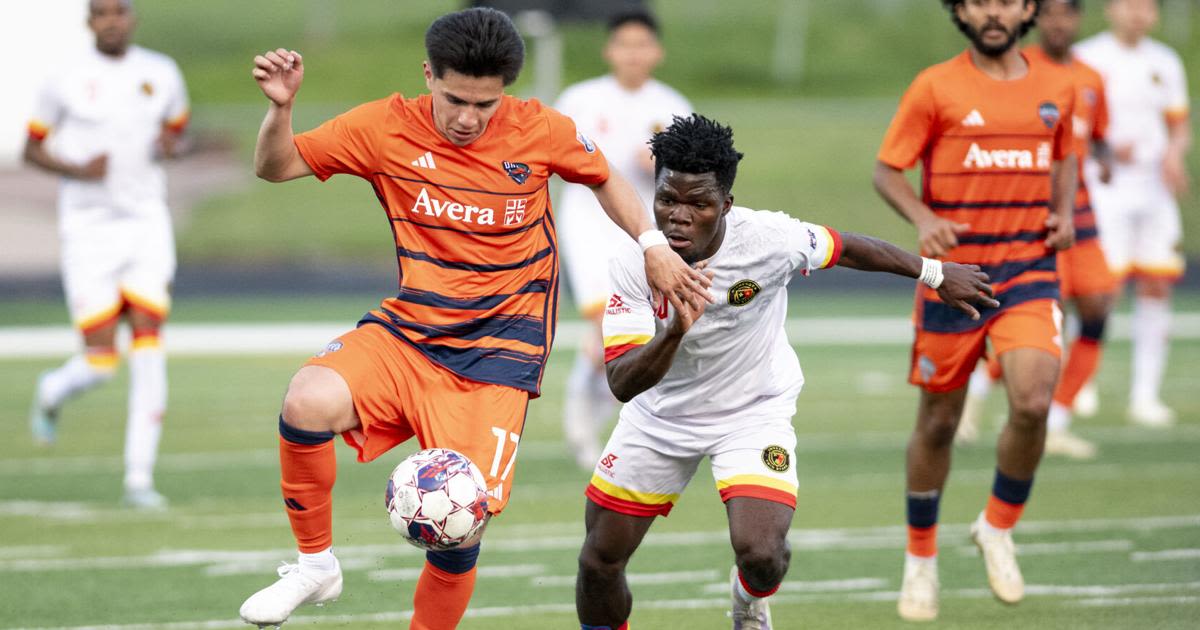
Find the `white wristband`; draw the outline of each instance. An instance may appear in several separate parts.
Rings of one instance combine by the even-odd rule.
[[[638,241],[644,251],[652,247],[660,245],[668,245],[667,239],[664,233],[660,230],[647,230],[638,236]]]
[[[944,279],[942,262],[938,260],[922,257],[922,267],[919,280],[926,285],[936,290],[940,287]]]

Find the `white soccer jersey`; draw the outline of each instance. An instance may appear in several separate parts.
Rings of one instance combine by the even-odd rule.
[[[718,302],[710,304],[685,335],[669,371],[658,384],[634,398],[629,404],[652,417],[712,425],[754,405],[782,403],[789,418],[804,380],[801,368],[784,330],[787,305],[787,285],[792,276],[835,265],[841,253],[841,237],[833,230],[792,218],[785,214],[735,207],[727,214],[724,241],[707,266],[714,274],[712,290]],[[613,290],[603,321],[605,358],[608,362],[649,341],[664,330],[674,313],[668,305],[652,306],[640,247],[631,241],[617,249],[611,262]]]
[[[673,88],[652,79],[635,91],[627,91],[610,75],[581,82],[566,89],[554,107],[573,119],[580,131],[597,142],[603,149],[612,167],[632,183],[650,213],[654,189],[653,174],[645,169],[642,161],[649,151],[647,143],[653,134],[668,127],[674,116],[687,116],[693,111],[690,103]],[[583,310],[602,307],[608,295],[607,260],[613,245],[630,238],[607,217],[590,190],[582,186],[566,186],[558,203],[559,229],[571,289],[577,304]]]
[[[1145,37],[1136,47],[1126,47],[1109,31],[1079,42],[1074,48],[1075,54],[1103,75],[1110,119],[1107,141],[1114,148],[1129,144],[1134,145],[1134,164],[1114,163],[1114,180],[1125,178],[1160,178],[1162,161],[1168,144],[1167,119],[1187,117],[1189,106],[1186,79],[1183,64],[1174,50],[1159,42]]]
[[[156,141],[166,125],[181,129],[188,119],[189,105],[183,78],[175,62],[165,55],[132,45],[122,58],[107,57],[93,48],[55,73],[40,92],[29,128],[31,136],[47,139],[49,149],[62,160],[82,164],[104,153],[108,156],[106,177],[100,181],[61,180],[59,201],[61,230],[69,233],[74,226],[114,218],[166,212],[166,185],[163,170],[156,160]]]

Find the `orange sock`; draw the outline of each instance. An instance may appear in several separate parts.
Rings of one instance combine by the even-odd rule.
[[[1072,345],[1061,377],[1054,394],[1054,401],[1069,408],[1074,404],[1074,400],[1080,389],[1093,377],[1101,358],[1101,346],[1097,340],[1079,337]]]
[[[933,524],[932,526],[920,528],[918,527],[908,526],[908,539],[907,552],[913,556],[926,558],[937,556],[937,524]]]
[[[477,570],[473,565],[468,571],[461,573],[454,573],[440,569],[427,561],[418,582],[414,596],[414,611],[409,630],[452,630],[457,627],[466,610],[475,586]]]
[[[1023,512],[1025,505],[1009,503],[992,495],[989,499],[985,509],[985,520],[992,526],[998,529],[1010,529],[1014,527]]]
[[[331,434],[301,431],[285,425],[281,417],[280,424],[281,432],[280,443],[281,486],[288,517],[300,551],[304,553],[317,553],[332,546],[332,490],[336,477],[336,457]]]

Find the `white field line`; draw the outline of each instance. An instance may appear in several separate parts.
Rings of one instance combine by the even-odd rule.
[[[317,352],[330,341],[354,327],[351,322],[321,322],[309,323],[263,322],[259,323],[201,324],[170,324],[164,331],[164,342],[170,354],[178,356],[227,355],[310,354]],[[912,323],[907,316],[879,317],[797,317],[788,319],[785,325],[791,342],[797,345],[839,345],[909,344],[912,339]],[[78,334],[69,326],[14,326],[0,328],[0,358],[62,357],[78,350]],[[555,346],[560,349],[576,349],[589,330],[588,324],[578,321],[559,322]],[[1200,313],[1173,313],[1172,337],[1176,339],[1200,339]],[[1109,330],[1110,339],[1129,339],[1130,316],[1120,314],[1114,317]],[[121,347],[128,347],[128,333],[124,332],[119,339]]]
[[[1075,554],[1120,552],[1127,552],[1133,549],[1133,541],[1124,539],[1116,539],[1114,540],[1078,541],[1070,542],[1044,543],[1017,543],[1016,548],[1016,553],[1021,556],[1042,555]],[[959,555],[966,556],[979,556],[979,549],[973,545],[969,545],[958,548]]]
[[[294,550],[280,549],[257,551],[163,549],[147,555],[94,557],[32,557],[0,559],[0,573],[94,569],[160,568],[185,566],[214,567],[212,575],[230,575],[254,572],[268,572],[282,560],[292,561]],[[796,550],[826,551],[832,549],[885,549],[902,547],[906,529],[902,526],[795,530],[789,533],[789,541]],[[1119,519],[1086,519],[1063,521],[1029,521],[1018,524],[1018,534],[1034,532],[1046,534],[1086,531],[1147,531],[1200,527],[1200,515]],[[583,542],[582,534],[553,536],[507,537],[502,534],[488,537],[485,547],[489,553],[577,550]],[[334,550],[345,567],[372,568],[370,563],[383,558],[415,556],[421,552],[417,549],[398,540],[391,544],[335,546]],[[728,544],[728,532],[723,530],[651,533],[646,536],[645,545],[657,547],[690,547]],[[967,537],[968,523],[940,525],[940,533],[947,537]],[[1080,548],[1072,550],[1069,544],[1043,544],[1040,553],[1085,553]],[[1110,549],[1098,549],[1091,552],[1108,552]]]
[[[1050,587],[1043,589],[1038,585],[1027,585],[1027,594],[1056,594],[1034,592],[1041,590],[1065,589],[1083,593],[1101,592],[1110,594],[1079,601],[1080,605],[1109,606],[1148,603],[1192,604],[1200,602],[1200,597],[1185,596],[1130,598],[1116,598],[1115,595],[1145,592],[1168,592],[1174,590],[1196,588],[1200,583],[1142,584],[1137,585]],[[226,628],[246,628],[244,621],[228,619],[215,619],[196,621],[115,625],[62,626],[56,627],[22,628],[15,630],[214,630]],[[870,592],[781,593],[774,596],[772,601],[781,604],[820,602],[873,601],[893,601],[898,595],[897,591],[868,591]],[[314,616],[305,615],[292,617],[288,622],[290,626],[310,624],[345,624],[403,622],[412,618],[412,610],[401,610],[376,613]],[[465,616],[469,618],[519,618],[541,614],[568,614],[576,611],[573,603],[557,603],[521,606],[505,606],[469,608]],[[638,599],[636,606],[640,609],[672,610],[689,609],[726,609],[729,605],[728,597],[655,600]],[[991,592],[986,589],[960,589],[941,592],[942,599],[971,599],[992,598]]]
[[[1110,597],[1090,598],[1077,601],[1076,605],[1089,607],[1118,607],[1136,605],[1188,605],[1200,603],[1200,596],[1150,596],[1148,597]]]
[[[718,578],[719,570],[703,570],[643,573],[626,573],[627,582],[631,585],[691,584],[711,581]],[[533,586],[542,587],[552,587],[573,586],[576,581],[576,575],[555,575],[535,577],[531,580]],[[727,590],[730,584],[725,584]]]
[[[785,580],[779,587],[779,593],[830,593],[860,591],[885,588],[888,584],[888,580],[872,577],[814,581]],[[730,589],[730,584],[726,582],[706,584],[701,590],[706,594],[716,594],[727,593]]]
[[[1133,562],[1151,562],[1181,560],[1200,559],[1200,548],[1182,548],[1180,549],[1172,549],[1153,552],[1135,552],[1130,555]]]

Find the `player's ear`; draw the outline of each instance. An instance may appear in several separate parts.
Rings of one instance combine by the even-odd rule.
[[[432,90],[432,83],[435,77],[431,67],[430,62],[426,60],[427,61],[423,61],[423,72],[426,83],[427,89]]]
[[[722,217],[729,212],[733,204],[734,198],[732,194],[727,194],[724,202],[722,212]]]

